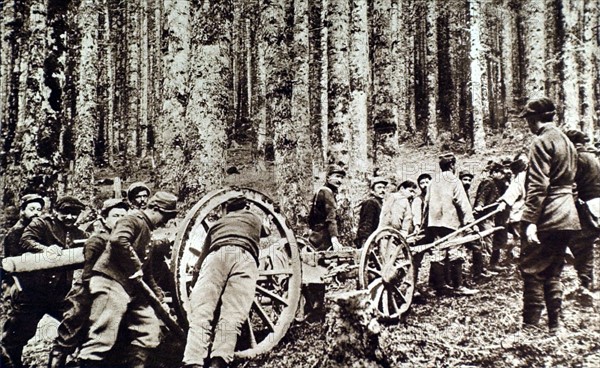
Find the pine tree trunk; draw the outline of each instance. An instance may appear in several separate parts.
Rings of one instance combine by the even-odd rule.
[[[329,110],[328,131],[329,145],[328,162],[333,163],[338,163],[349,168],[352,166],[350,152],[353,147],[353,129],[350,123],[349,109],[350,105],[350,88],[349,57],[348,53],[349,47],[349,0],[330,0],[328,6],[328,17],[330,24],[328,35],[328,78]],[[338,210],[340,230],[340,236],[348,245],[351,238],[353,215],[352,200],[349,196],[349,187],[356,178],[352,176],[353,172],[349,170],[346,182],[350,185],[343,185],[338,196]]]
[[[310,100],[310,140],[312,143],[312,158],[313,166],[312,170],[315,174],[323,167],[326,160],[326,154],[325,143],[327,139],[327,135],[322,133],[322,126],[326,127],[327,115],[327,104],[322,102],[327,101],[327,89],[323,87],[322,80],[322,76],[326,71],[327,67],[327,58],[323,56],[326,51],[326,40],[324,43],[322,38],[326,37],[327,27],[323,20],[323,8],[326,4],[326,0],[308,0],[310,12],[309,13],[310,30],[309,35],[310,49],[310,65],[309,72],[311,97]]]
[[[188,86],[190,73],[190,2],[179,0],[164,0],[164,33],[168,36],[163,41],[164,54],[163,59],[164,68],[163,81],[162,116],[156,123],[155,147],[156,146],[158,166],[156,181],[159,187],[177,193],[184,193],[186,170],[182,170],[187,164],[184,150],[187,139],[186,124],[186,111],[190,97]]]
[[[97,129],[97,104],[96,85],[98,78],[96,65],[98,48],[97,41],[98,14],[99,10],[94,0],[81,0],[77,17],[81,38],[79,70],[79,76],[77,86],[78,91],[77,102],[77,112],[74,129],[76,146],[74,165],[71,181],[73,192],[91,204],[94,194],[94,140]]]
[[[291,97],[291,114],[287,116],[281,116],[275,131],[274,147],[275,151],[275,178],[279,203],[287,219],[294,230],[299,233],[306,224],[312,190],[312,170],[310,137],[307,133],[310,129],[310,109],[309,100],[311,96],[309,86],[309,47],[308,6],[306,2],[294,2],[294,15],[293,44],[290,55],[294,56],[292,63],[292,80],[294,80]],[[287,103],[287,99],[282,96],[281,101]]]
[[[350,197],[355,202],[359,200],[363,193],[364,184],[371,169],[371,164],[368,159],[369,138],[367,133],[368,129],[368,109],[369,53],[368,20],[367,16],[368,0],[350,0],[350,44],[349,53],[350,75],[350,109],[349,113],[352,141],[350,152],[349,176],[352,181],[348,183]],[[391,111],[397,112],[395,104],[392,100],[390,106]],[[393,122],[397,127],[397,113]],[[390,76],[391,83],[396,82]]]
[[[139,92],[140,96],[139,103],[139,112],[138,123],[140,126],[140,138],[138,150],[142,159],[150,159],[147,157],[147,141],[149,126],[149,113],[148,109],[150,104],[150,85],[149,70],[150,66],[149,47],[149,33],[148,20],[150,10],[148,0],[142,0],[140,3],[140,9],[139,13],[140,17],[140,34],[139,57],[139,77],[140,75]]]
[[[127,12],[126,18],[127,30],[126,52],[127,56],[126,63],[126,68],[127,72],[126,77],[127,88],[126,93],[126,122],[127,142],[125,159],[132,171],[134,166],[136,165],[141,154],[140,149],[140,124],[139,120],[140,112],[140,65],[139,61],[140,47],[140,5],[143,0],[132,0],[126,2]]]
[[[564,109],[564,129],[579,129],[580,115],[579,84],[580,76],[578,70],[578,56],[581,43],[578,31],[581,25],[580,13],[583,9],[583,3],[579,1],[564,1],[561,8],[562,22],[564,29],[564,42],[562,46],[563,62],[563,71],[562,69],[563,78],[562,82],[563,96],[562,104]]]
[[[525,91],[529,99],[537,98],[543,96],[545,92],[545,73],[546,67],[545,60],[545,26],[545,5],[543,1],[537,0],[524,0],[521,11],[524,31],[522,35],[525,47]]]
[[[433,145],[436,141],[438,133],[437,122],[438,118],[437,113],[438,91],[438,61],[437,57],[438,51],[437,22],[437,4],[438,0],[429,0],[426,4],[427,13],[426,16],[426,52],[425,56],[426,64],[426,88],[428,101],[427,110],[427,121],[425,142]]]
[[[185,118],[186,123],[183,154],[187,163],[184,190],[179,193],[181,200],[197,200],[208,191],[221,187],[226,160],[225,153],[226,138],[225,127],[231,126],[232,120],[230,112],[233,107],[232,98],[232,76],[229,46],[232,39],[232,30],[233,4],[231,0],[197,5],[193,12],[192,27],[190,78],[190,95]]]
[[[395,161],[398,142],[397,130],[398,124],[398,119],[396,105],[397,98],[395,87],[398,83],[393,76],[395,74],[392,50],[394,42],[397,42],[392,31],[392,0],[375,0],[373,7],[372,39],[373,65],[373,77],[372,118],[374,122],[374,166],[380,168],[384,174],[389,175],[395,172]]]
[[[399,22],[402,28],[399,32],[401,39],[399,47],[402,53],[402,60],[400,64],[400,70],[398,78],[403,87],[400,88],[399,99],[402,105],[400,109],[400,117],[404,113],[405,118],[400,122],[407,128],[409,133],[415,133],[417,128],[416,123],[415,83],[415,65],[416,39],[415,35],[416,27],[414,23],[415,15],[415,7],[414,0],[405,0],[400,2],[400,9]]]
[[[583,35],[582,40],[583,44],[582,63],[581,77],[582,85],[582,103],[581,116],[582,124],[581,129],[591,138],[595,137],[598,142],[597,128],[598,129],[597,101],[594,96],[594,81],[598,82],[598,61],[600,57],[598,53],[599,47],[598,42],[599,16],[598,3],[594,1],[586,1],[583,10]],[[600,91],[595,92],[600,94]]]
[[[512,0],[505,0],[501,9],[501,35],[502,39],[501,46],[502,74],[501,83],[502,81],[502,95],[506,105],[505,115],[508,116],[508,112],[516,109],[515,101],[514,80],[515,76],[514,69],[515,62],[514,57],[516,45],[515,38],[517,37],[516,24],[516,17],[510,4]],[[507,130],[510,130],[511,126],[506,126]]]
[[[481,14],[480,10],[480,0],[470,0],[469,7],[470,18],[471,50],[471,75],[472,97],[473,123],[473,150],[478,153],[484,151],[486,147],[485,138],[484,121],[484,115],[483,108],[484,102],[482,94],[482,67],[481,58],[482,48],[480,37],[480,18]]]
[[[267,75],[266,56],[268,44],[264,39],[268,37],[266,33],[268,28],[267,21],[269,14],[269,8],[263,9],[262,2],[263,1],[259,0],[258,21],[258,26],[255,30],[256,34],[256,63],[255,67],[256,81],[256,85],[257,91],[253,94],[256,98],[253,104],[255,107],[253,115],[253,124],[257,133],[256,142],[256,149],[259,165],[264,162],[267,143],[267,107],[266,103],[267,87]]]

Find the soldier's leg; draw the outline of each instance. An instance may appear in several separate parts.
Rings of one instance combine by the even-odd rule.
[[[543,280],[536,275],[522,272],[523,283],[523,307],[522,316],[524,325],[538,325],[544,305],[544,301]]]
[[[90,313],[89,329],[87,338],[82,345],[79,355],[80,359],[88,364],[102,362],[106,360],[108,354],[115,344],[117,340],[120,324],[126,312],[131,299],[127,293],[119,283],[111,279],[101,276],[93,276],[90,281],[90,292],[92,296],[92,303]]]
[[[597,238],[597,232],[582,230],[577,232],[576,232],[569,242],[569,247],[574,256],[575,262],[574,266],[577,271],[582,287],[589,289],[592,287],[593,281],[593,276],[594,254],[593,250],[594,244]]]
[[[548,313],[548,324],[550,332],[554,332],[559,326],[562,303],[562,284],[560,280],[561,274],[564,267],[565,259],[565,251],[571,237],[571,232],[561,231],[556,232],[542,233],[539,234],[541,245],[545,247],[547,256],[552,257],[553,261],[541,274],[544,279],[544,294],[545,302]]]
[[[30,297],[26,293],[19,291],[17,285],[11,286],[11,302],[7,318],[4,324],[2,332],[1,343],[3,351],[2,366],[10,366],[11,362],[14,367],[22,367],[22,350],[27,343],[36,333],[38,323],[42,318],[46,312],[46,306],[40,302],[36,302],[34,297]]]
[[[219,315],[219,320],[216,327],[214,340],[211,355],[211,361],[217,358],[221,358],[224,362],[229,363],[233,360],[234,349],[243,323],[247,320],[254,298],[255,293],[256,281],[258,277],[258,270],[254,258],[245,250],[238,248],[241,255],[240,257],[230,253],[228,257],[232,258],[233,268],[221,299],[222,304]]]
[[[161,331],[160,322],[153,309],[141,299],[136,298],[129,304],[129,309],[124,318],[124,323],[126,323],[131,337],[131,349],[129,353],[129,367],[144,367],[148,358],[150,351],[155,348],[160,344],[160,335]]]
[[[191,293],[190,298],[189,329],[184,354],[183,362],[187,365],[196,365],[203,366],[208,355],[213,329],[214,316],[229,274],[231,266],[227,264],[227,259],[225,249],[231,247],[224,247],[210,253],[203,262],[198,279]]]

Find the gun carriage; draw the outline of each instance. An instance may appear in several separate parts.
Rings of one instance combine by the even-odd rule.
[[[487,236],[500,229],[499,227],[480,232],[473,231],[473,226],[493,215],[494,211],[449,235],[432,243],[417,245],[418,236],[404,237],[394,228],[380,228],[369,237],[362,249],[347,248],[340,250],[315,251],[304,239],[297,238],[272,200],[264,194],[253,189],[232,187],[213,191],[204,196],[187,214],[178,229],[171,256],[171,269],[175,287],[173,301],[176,317],[169,314],[147,287],[142,288],[158,315],[175,335],[183,340],[187,326],[187,314],[190,309],[190,293],[208,250],[204,243],[208,229],[220,217],[222,205],[241,194],[245,196],[251,205],[251,210],[264,217],[269,217],[271,224],[271,235],[261,241],[259,260],[259,275],[255,297],[249,317],[242,330],[236,351],[236,358],[249,358],[271,350],[283,337],[296,317],[297,310],[303,299],[303,285],[324,285],[342,275],[357,275],[359,288],[368,290],[368,296],[379,318],[392,321],[400,318],[410,309],[416,285],[414,255],[434,249],[443,249],[460,246]],[[3,269],[8,272],[25,272],[58,267],[72,266],[84,262],[82,248],[72,248],[52,257],[31,254],[6,258],[2,262]]]

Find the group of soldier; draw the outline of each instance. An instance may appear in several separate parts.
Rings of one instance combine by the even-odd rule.
[[[588,146],[590,140],[580,131],[562,132],[552,123],[556,108],[550,99],[540,98],[529,102],[521,114],[535,137],[527,154],[521,151],[511,160],[489,163],[486,177],[481,180],[473,200],[468,195],[474,176],[467,170],[458,171],[456,155],[448,152],[439,156],[440,174],[422,173],[416,181],[406,180],[398,185],[396,192],[386,195],[388,179],[378,176],[370,181],[370,197],[362,203],[355,245],[362,248],[373,231],[390,226],[418,244],[432,243],[467,228],[477,231],[494,230],[493,236],[459,247],[430,250],[429,285],[436,295],[475,295],[479,290],[468,287],[464,275],[465,249],[472,250],[472,282],[478,283],[506,270],[499,262],[503,249],[510,266],[512,251],[507,245],[509,232],[520,241],[519,268],[523,282],[523,327],[539,326],[544,304],[547,310],[549,331],[554,334],[560,327],[562,293],[560,279],[567,247],[572,251],[583,290],[593,288],[593,246],[600,234],[600,163]],[[57,200],[50,211],[44,211],[47,201],[38,194],[25,194],[20,201],[20,219],[6,234],[3,244],[3,257],[21,256],[26,253],[41,253],[50,259],[83,242],[84,264],[81,276],[74,279],[73,267],[14,273],[2,277],[9,287],[10,309],[2,331],[0,355],[2,366],[22,367],[22,349],[35,334],[39,320],[47,314],[61,321],[48,364],[51,368],[64,366],[68,356],[77,349],[80,367],[125,366],[146,367],[150,354],[161,342],[164,330],[150,299],[164,300],[164,286],[159,283],[172,242],[153,238],[153,231],[177,215],[177,196],[162,190],[151,196],[151,189],[140,181],[129,186],[126,198],[107,199],[100,208],[98,219],[83,229],[77,221],[86,205],[74,196],[63,196]],[[238,334],[250,311],[258,276],[259,240],[268,234],[269,220],[258,217],[242,195],[226,202],[222,209],[224,215],[208,229],[204,247],[207,253],[190,296],[189,329],[182,361],[185,367],[226,367],[232,360]],[[310,243],[317,249],[340,249],[336,196],[346,174],[342,166],[330,165],[325,184],[314,196],[309,217]],[[112,354],[116,345],[125,341],[127,357]],[[417,272],[425,254],[417,254],[414,259]],[[420,294],[427,300],[428,290],[419,287]]]
[[[79,244],[83,244],[84,265],[80,276],[74,275],[74,266],[13,273],[3,276],[10,302],[9,312],[2,331],[0,350],[0,367],[23,367],[22,355],[24,346],[36,333],[38,323],[47,314],[59,321],[58,333],[49,356],[48,368],[64,367],[69,356],[78,350],[77,361],[71,363],[81,367],[139,367],[152,366],[151,353],[158,347],[166,332],[151,299],[164,302],[164,289],[170,289],[161,280],[165,273],[165,256],[170,256],[171,240],[153,238],[153,232],[178,214],[176,195],[161,190],[151,196],[151,190],[143,182],[135,182],[128,188],[126,200],[122,198],[106,199],[99,211],[98,218],[87,226],[76,222],[86,206],[80,199],[69,195],[58,198],[50,211],[43,211],[48,202],[38,194],[26,194],[20,200],[20,219],[7,233],[3,242],[3,257],[25,257],[26,253],[37,253],[48,259],[53,259]],[[205,247],[210,250],[191,295],[190,327],[183,362],[190,367],[225,367],[232,359],[238,333],[249,312],[258,275],[258,239],[267,233],[267,223],[249,209],[245,197],[236,197],[223,206],[224,215],[208,232]],[[126,354],[114,354],[119,349]]]
[[[479,232],[491,230],[492,235],[463,246],[430,251],[429,285],[436,295],[473,295],[479,291],[466,286],[463,269],[466,249],[472,252],[472,283],[476,284],[500,274],[516,263],[523,279],[523,328],[538,327],[544,305],[547,310],[549,332],[555,334],[561,327],[562,288],[560,280],[568,248],[572,252],[581,287],[578,292],[588,295],[593,285],[593,248],[600,235],[600,164],[597,151],[583,132],[577,130],[561,131],[553,122],[555,107],[553,101],[545,97],[530,101],[520,115],[535,136],[528,151],[519,151],[514,158],[486,164],[487,176],[480,181],[473,201],[468,197],[474,174],[467,170],[458,171],[455,154],[446,153],[439,156],[440,174],[422,173],[416,181],[406,180],[398,184],[396,192],[386,195],[389,180],[378,175],[370,180],[370,197],[361,203],[355,246],[362,247],[373,232],[380,228],[391,227],[416,244],[429,244],[468,229]],[[341,166],[331,165],[328,170],[325,185],[315,194],[309,220],[311,230],[309,241],[316,249],[340,249],[336,196],[346,172]],[[423,252],[413,256],[417,273],[423,259]],[[418,284],[416,296],[426,298],[430,293]],[[513,252],[516,243],[520,244],[519,261],[515,262]],[[514,241],[509,244],[508,234],[512,234]],[[506,259],[499,262],[503,251]]]

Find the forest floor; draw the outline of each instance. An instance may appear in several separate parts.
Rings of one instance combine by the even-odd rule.
[[[574,297],[578,283],[573,266],[567,265],[562,278],[565,292],[563,317],[564,329],[555,336],[550,336],[545,327],[545,316],[539,330],[529,331],[521,330],[522,281],[514,264],[509,270],[483,283],[470,285],[479,289],[481,293],[468,297],[429,297],[422,303],[412,305],[408,314],[398,323],[382,324],[376,342],[379,359],[365,352],[337,346],[338,340],[330,338],[336,322],[322,323],[293,323],[284,339],[269,353],[251,360],[233,363],[236,368],[267,367],[486,367],[506,366],[513,367],[600,367],[600,291],[595,291],[592,305],[584,305]],[[459,164],[477,174],[471,192],[475,190],[480,175],[488,160],[512,156],[526,143],[527,135],[523,133],[507,137],[498,134],[487,140],[491,149],[484,154],[472,155],[461,151],[460,143],[442,143],[436,147],[420,147],[410,143],[402,146],[399,156],[405,158],[396,174],[402,179],[415,178],[422,171],[436,171],[438,153],[442,151],[455,150]],[[238,146],[230,151],[228,162],[242,173],[226,177],[225,184],[249,186],[271,194],[274,189],[273,181],[264,176],[271,168],[251,163],[247,149],[243,146]],[[44,367],[52,339],[55,334],[56,322],[46,316],[39,326],[38,333],[29,343],[24,352],[24,361],[34,367]],[[356,288],[356,280],[348,280],[341,285],[328,285],[325,309],[330,313],[334,303],[331,298],[338,293]],[[595,276],[599,281],[600,255],[596,247]],[[420,283],[425,285],[428,271],[426,262],[420,274]],[[6,297],[0,307],[0,324],[5,319]]]

